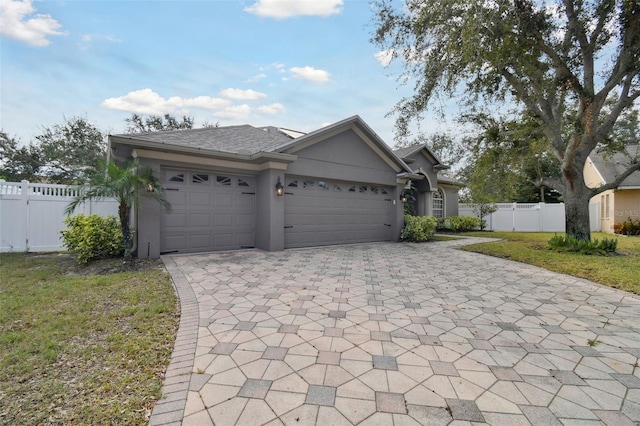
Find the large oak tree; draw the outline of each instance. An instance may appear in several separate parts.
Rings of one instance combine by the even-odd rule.
[[[402,80],[415,82],[414,94],[398,102],[395,109],[399,133],[406,133],[412,119],[419,117],[437,96],[459,95],[463,89],[467,102],[514,102],[523,106],[539,123],[552,153],[560,161],[561,177],[546,179],[544,184],[561,192],[565,204],[567,233],[583,240],[590,239],[589,213],[588,204],[591,197],[603,191],[615,188],[634,171],[640,170],[640,158],[629,158],[628,167],[615,181],[598,188],[588,188],[584,183],[583,168],[589,154],[596,148],[605,149],[614,142],[610,136],[620,116],[632,108],[640,93],[640,3],[636,0],[558,0],[545,2],[536,0],[407,0],[399,4],[391,0],[380,0],[376,5],[374,42],[395,58],[399,58],[412,78]]]

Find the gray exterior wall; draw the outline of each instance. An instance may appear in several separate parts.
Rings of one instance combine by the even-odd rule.
[[[283,250],[285,246],[284,235],[284,212],[285,205],[284,196],[275,196],[275,187],[278,177],[284,185],[284,175],[281,171],[269,169],[261,172],[258,176],[256,198],[257,196],[256,227],[256,247],[268,251],[278,251]]]
[[[292,153],[298,156],[297,160],[288,166],[287,173],[294,175],[331,178],[337,180],[346,180],[356,182],[368,182],[395,186],[397,177],[395,171],[382,159],[351,129],[339,134]]]
[[[445,198],[445,216],[458,216],[459,213],[458,208],[458,187],[451,185],[441,184],[440,187],[443,190]]]
[[[149,257],[156,258],[160,256],[160,239],[161,219],[163,208],[158,202],[149,197],[142,197],[139,207],[136,212],[136,234],[138,247],[137,248],[138,257]],[[160,168],[160,161],[145,159],[140,159],[141,166],[146,167],[152,167],[155,176],[159,179],[162,179]]]
[[[421,150],[408,157],[413,161],[409,166],[417,173],[418,169],[422,169],[427,178],[414,183],[419,192],[432,191],[437,188],[437,172],[433,168],[433,163],[423,154]]]

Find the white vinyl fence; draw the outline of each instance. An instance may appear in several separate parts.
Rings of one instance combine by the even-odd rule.
[[[35,252],[65,250],[59,233],[66,228],[63,221],[66,216],[64,212],[67,206],[78,192],[74,186],[31,183],[27,181],[16,183],[0,181],[0,252]],[[117,215],[117,202],[113,200],[87,202],[79,205],[74,214],[82,213],[86,214]]]
[[[487,230],[500,231],[529,232],[565,232],[565,212],[564,203],[549,204],[543,203],[496,203],[497,210],[493,213],[484,217]],[[590,223],[591,231],[600,231],[600,212],[599,203],[590,204]],[[476,212],[473,204],[459,204],[459,216],[477,216]]]

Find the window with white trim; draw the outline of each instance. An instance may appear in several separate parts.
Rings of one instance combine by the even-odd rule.
[[[441,189],[439,189],[432,194],[432,213],[434,217],[439,218],[445,218],[444,201],[444,195]]]

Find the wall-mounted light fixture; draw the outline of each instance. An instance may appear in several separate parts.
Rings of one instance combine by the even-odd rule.
[[[150,193],[155,192],[155,190],[154,186],[150,181],[146,186],[146,191]]]
[[[405,192],[403,191],[400,195],[400,200],[402,203],[406,203],[408,199],[407,200],[407,196]]]
[[[284,193],[284,188],[281,182],[280,177],[281,176],[278,176],[276,185],[275,186],[275,192],[276,196],[282,196]]]

